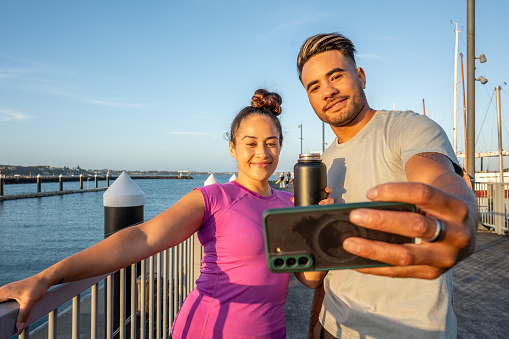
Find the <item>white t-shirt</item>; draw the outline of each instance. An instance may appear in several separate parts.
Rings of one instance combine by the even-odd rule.
[[[433,280],[406,278],[393,278],[362,274],[352,270],[333,270],[328,273],[324,281],[325,295],[320,317],[320,321],[326,330],[340,338],[456,338],[457,324],[452,305],[453,294],[452,275],[451,270]],[[404,164],[414,155],[425,152],[434,152],[443,154],[450,158],[458,169],[457,160],[445,133],[440,126],[428,118],[410,111],[377,111],[374,116],[359,133],[347,142],[339,144],[337,138],[324,154],[323,160],[327,167],[328,184],[333,190],[332,196],[336,203],[349,203],[367,201],[366,194],[367,190],[382,183],[407,181]]]

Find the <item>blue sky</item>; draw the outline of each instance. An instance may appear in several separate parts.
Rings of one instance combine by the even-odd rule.
[[[458,22],[460,31],[459,50],[463,52],[466,73],[466,0],[427,1],[168,1],[141,2],[118,1],[2,1],[0,8],[0,164],[21,165],[79,166],[90,169],[236,171],[236,163],[230,156],[224,135],[237,112],[249,103],[254,90],[261,87],[279,92],[283,98],[282,122],[285,138],[278,171],[291,171],[300,151],[300,123],[302,127],[304,151],[320,151],[322,146],[322,125],[313,112],[297,76],[295,59],[302,42],[312,34],[337,31],[352,39],[358,49],[357,62],[367,73],[367,97],[371,107],[377,109],[408,109],[422,113],[425,99],[426,114],[436,121],[452,136],[453,106],[454,26],[451,21]],[[509,4],[506,0],[476,1],[476,55],[486,53],[487,63],[476,62],[476,77],[482,75],[489,80],[485,86],[476,81],[477,119],[477,151],[497,151],[495,87],[509,81],[507,58],[509,54]],[[509,87],[502,86],[502,107],[509,102]],[[509,149],[508,123],[504,122],[504,150]],[[332,142],[334,133],[326,126],[326,143]],[[485,160],[485,166],[496,171],[498,163]],[[457,134],[463,134],[461,109]],[[462,105],[461,83],[458,92],[458,104]],[[508,119],[507,108],[502,110],[504,120]],[[459,141],[458,150],[463,150],[463,142]]]

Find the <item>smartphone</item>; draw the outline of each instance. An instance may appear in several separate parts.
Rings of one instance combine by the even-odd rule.
[[[360,257],[343,250],[342,243],[347,237],[359,237],[398,244],[415,242],[415,238],[407,237],[365,228],[352,224],[349,220],[349,214],[351,210],[359,208],[368,208],[407,212],[416,212],[416,207],[412,204],[389,202],[366,202],[362,203],[326,205],[321,206],[317,205],[288,208],[269,209],[263,213],[263,226],[268,268],[273,272],[296,272],[320,270],[349,269],[367,267],[388,266],[388,264]]]

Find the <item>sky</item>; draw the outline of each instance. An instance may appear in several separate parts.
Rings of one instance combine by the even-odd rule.
[[[46,1],[1,1],[0,9],[0,164],[28,166],[37,165],[92,169],[236,172],[236,161],[230,156],[225,135],[234,117],[243,107],[248,106],[255,89],[263,88],[280,93],[283,99],[281,120],[284,132],[284,143],[277,171],[292,171],[302,147],[303,152],[322,151],[322,124],[313,111],[297,75],[295,61],[301,45],[307,37],[319,33],[339,32],[350,38],[357,47],[356,64],[365,70],[367,78],[366,96],[373,109],[411,110],[428,116],[440,124],[452,140],[455,24],[459,30],[459,52],[464,53],[464,71],[466,76],[467,0],[434,1],[302,1],[298,0],[268,1]],[[481,75],[489,80],[486,85],[476,82],[476,152],[498,151],[495,87],[509,81],[507,58],[509,54],[509,3],[505,0],[476,2],[476,55],[485,54],[488,62],[482,64],[476,59],[476,77]],[[509,149],[508,116],[509,88],[506,84],[501,91],[504,151]],[[463,136],[463,99],[460,67],[458,73],[458,135]],[[497,159],[484,159],[484,170],[498,170]],[[325,143],[330,144],[335,139],[332,130],[325,126]],[[458,151],[464,151],[464,138],[458,141]]]

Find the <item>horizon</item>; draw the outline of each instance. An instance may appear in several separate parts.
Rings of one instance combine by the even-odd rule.
[[[302,136],[303,152],[322,151],[322,124],[313,111],[298,78],[295,62],[301,45],[308,36],[324,32],[340,32],[352,40],[357,49],[356,62],[367,74],[366,96],[372,109],[412,110],[428,116],[440,124],[451,140],[453,121],[452,91],[456,21],[459,29],[459,51],[466,55],[466,0],[414,2],[400,1],[382,2],[365,0],[360,3],[328,1],[257,2],[257,6],[229,0],[213,3],[205,1],[148,4],[90,1],[85,3],[49,1],[29,3],[6,2],[0,13],[0,28],[11,33],[0,36],[0,132],[4,142],[0,149],[0,162],[28,166],[34,163],[48,163],[56,167],[113,168],[166,171],[169,167],[202,172],[237,172],[236,162],[228,153],[228,143],[224,137],[234,116],[249,103],[255,90],[262,87],[280,93],[283,99],[281,120],[285,139],[277,172],[292,170],[298,158]],[[482,64],[476,59],[476,78],[482,76],[489,80],[485,86],[476,80],[476,152],[497,151],[495,86],[502,85],[502,119],[504,136],[508,135],[508,115],[505,107],[509,94],[503,83],[509,82],[509,70],[505,62],[509,46],[500,42],[500,37],[509,35],[509,25],[504,17],[509,11],[508,1],[497,0],[487,3],[476,2],[475,55],[486,54],[487,62]],[[458,69],[458,151],[464,152],[461,73]],[[498,168],[498,158],[484,158],[484,170]],[[325,142],[329,145],[335,139],[331,129],[325,126]],[[509,140],[503,139],[503,149],[509,149]],[[476,160],[476,170],[480,170],[480,159]]]

